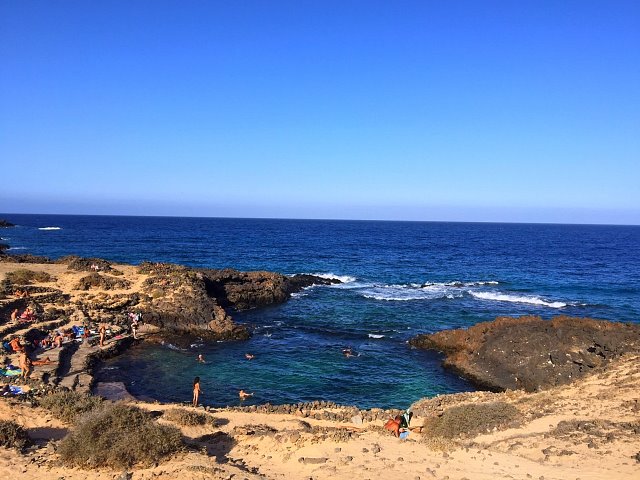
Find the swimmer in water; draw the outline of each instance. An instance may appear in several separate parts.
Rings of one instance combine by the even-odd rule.
[[[342,350],[343,355],[348,358],[354,356],[354,354],[353,350],[349,347]]]
[[[254,394],[255,393],[250,393],[243,391],[245,390],[240,390],[239,392],[239,396],[241,400],[245,400],[245,399],[253,396]]]
[[[249,353],[245,353],[245,357],[247,360],[251,360],[255,358],[255,355]]]

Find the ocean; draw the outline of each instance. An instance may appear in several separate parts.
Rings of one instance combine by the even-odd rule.
[[[169,262],[197,267],[276,271],[284,274],[307,273],[336,277],[345,282],[337,286],[308,288],[282,305],[233,314],[235,320],[251,327],[251,340],[212,344],[192,339],[159,345],[142,343],[121,356],[107,361],[99,373],[99,380],[122,380],[133,395],[177,402],[190,401],[193,376],[202,377],[203,404],[214,406],[239,405],[238,392],[241,388],[256,394],[243,405],[268,403],[276,404],[323,400],[361,407],[405,408],[418,399],[438,394],[474,390],[471,384],[442,368],[440,354],[412,349],[406,343],[417,334],[468,326],[500,316],[538,315],[546,319],[560,314],[625,322],[640,322],[640,226],[300,220],[0,214],[18,227],[0,230],[1,243],[10,244],[9,253],[27,253],[55,258],[71,254],[136,264],[144,261]],[[341,350],[351,347],[356,355],[346,358]],[[195,360],[200,352],[207,359],[203,365]],[[244,353],[255,354],[254,360],[245,360]]]

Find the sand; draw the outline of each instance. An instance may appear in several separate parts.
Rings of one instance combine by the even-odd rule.
[[[640,357],[629,355],[610,365],[606,372],[588,377],[569,385],[537,393],[507,392],[500,394],[467,394],[448,397],[451,404],[500,400],[516,405],[524,420],[520,427],[489,432],[475,437],[441,442],[413,433],[404,441],[382,429],[382,420],[360,424],[319,420],[302,415],[248,412],[226,409],[207,410],[216,420],[216,426],[180,428],[190,448],[151,468],[131,468],[127,477],[122,471],[69,468],[61,466],[54,446],[71,429],[42,408],[7,397],[0,398],[0,419],[15,420],[27,429],[35,445],[20,453],[11,449],[0,449],[0,474],[20,479],[80,479],[85,480],[122,478],[143,479],[316,479],[448,479],[452,480],[515,479],[640,479]],[[119,385],[98,385],[103,394],[154,411],[190,407],[138,401]],[[19,268],[43,269],[57,276],[56,287],[67,291],[82,274],[68,273],[63,265],[20,265]],[[133,269],[123,266],[124,276],[138,286],[142,280]],[[0,263],[0,274],[17,269],[15,265]],[[413,417],[412,426],[421,425],[425,418]]]

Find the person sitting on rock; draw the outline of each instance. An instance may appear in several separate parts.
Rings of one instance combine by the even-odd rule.
[[[53,340],[49,334],[40,340],[39,344],[41,348],[46,349],[52,346],[53,342]]]
[[[12,322],[16,322],[18,318],[19,308],[18,310],[17,308],[13,310],[11,314],[11,320]]]
[[[63,342],[64,338],[63,334],[58,330],[54,336],[53,341],[53,343],[54,347],[58,347],[58,348],[62,347]]]
[[[14,337],[9,343],[13,351],[17,353],[23,352],[25,349],[23,345],[21,344],[20,339],[19,337]]]
[[[400,427],[401,417],[402,416],[398,415],[393,418],[394,419],[390,419],[384,424],[384,429],[389,430],[395,435],[393,436],[399,437],[400,433]]]

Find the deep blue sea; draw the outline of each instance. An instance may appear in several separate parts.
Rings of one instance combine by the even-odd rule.
[[[248,341],[227,343],[143,344],[106,363],[100,375],[102,379],[122,378],[132,394],[168,401],[190,401],[192,377],[201,376],[205,405],[239,405],[237,393],[241,388],[256,394],[247,404],[268,402],[278,404],[322,399],[368,408],[376,406],[405,408],[420,397],[474,389],[467,382],[441,368],[439,354],[409,349],[407,340],[416,334],[472,325],[502,315],[534,314],[547,318],[562,314],[629,322],[640,322],[640,227],[569,225],[243,219],[207,218],[28,215],[0,214],[18,227],[0,230],[1,241],[11,246],[10,253],[28,253],[56,258],[70,253],[135,264],[145,260],[168,262],[200,267],[274,271],[287,274],[308,273],[336,276],[346,282],[339,286],[309,288],[282,305],[235,314],[236,321],[250,325],[254,335]],[[358,356],[344,358],[342,348],[352,347]],[[202,352],[208,363],[200,364],[194,359]],[[256,356],[252,361],[243,358],[248,351]]]

